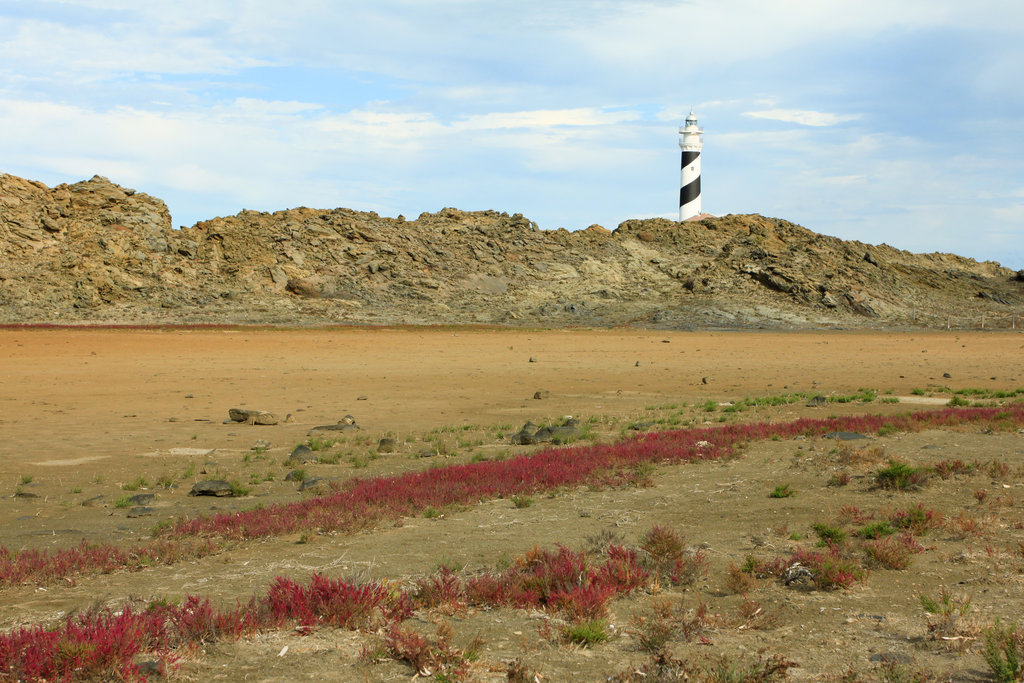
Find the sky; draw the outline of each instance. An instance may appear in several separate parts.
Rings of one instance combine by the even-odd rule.
[[[614,226],[628,218],[678,217],[679,127],[692,107],[705,131],[702,164],[702,207],[711,214],[756,213],[792,221],[816,232],[918,252],[949,252],[1024,269],[1024,3],[1014,0],[382,0],[0,0],[0,171],[56,185],[101,175],[167,201],[175,227],[241,211],[344,207],[409,218],[446,207],[522,213],[544,229]]]

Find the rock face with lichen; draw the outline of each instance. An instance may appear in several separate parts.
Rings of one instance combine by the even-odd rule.
[[[520,214],[446,209],[410,221],[347,209],[319,210],[300,208],[270,213],[246,211],[174,231],[164,202],[101,178],[54,187],[0,173],[0,323],[80,322],[150,324],[248,323],[277,324],[370,323],[374,324],[639,325],[672,328],[707,326],[782,327],[933,325],[949,316],[1024,313],[1024,276],[1001,266],[947,254],[917,254],[820,235],[786,221],[755,215],[732,215],[682,223],[661,219],[625,221],[614,232],[597,225],[575,232],[542,230]]]

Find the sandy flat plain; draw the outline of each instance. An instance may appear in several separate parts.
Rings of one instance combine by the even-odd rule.
[[[36,467],[107,468],[129,457],[172,448],[246,446],[254,430],[225,429],[221,423],[231,407],[249,407],[292,416],[293,422],[259,434],[277,439],[300,436],[310,427],[353,414],[364,430],[428,430],[443,424],[509,422],[562,414],[629,413],[651,402],[722,400],[795,392],[846,393],[862,387],[903,395],[930,385],[1011,389],[1024,380],[1024,335],[1013,333],[924,332],[902,333],[844,332],[817,333],[673,332],[634,330],[541,331],[418,329],[347,329],[307,331],[0,329],[0,477],[10,477]],[[551,398],[539,403],[530,400],[537,390],[551,391]]]
[[[398,437],[404,451],[357,466],[345,462],[317,472],[333,479],[384,474],[505,449],[503,432],[569,415],[597,419],[612,440],[629,422],[654,417],[667,405],[699,424],[710,420],[698,406],[796,392],[841,396],[866,387],[900,402],[837,404],[811,409],[800,403],[730,416],[729,420],[758,420],[933,408],[949,400],[941,387],[1010,390],[1024,386],[1024,335],[1017,332],[673,332],[640,330],[368,329],[260,330],[238,329],[14,329],[0,329],[0,543],[12,549],[71,545],[82,539],[119,542],[142,537],[161,519],[294,499],[299,495],[282,481],[281,460],[313,428],[352,415],[361,428],[352,447],[371,447],[385,433]],[[573,493],[520,511],[499,500],[436,520],[414,520],[399,529],[296,546],[295,539],[278,539],[182,567],[82,579],[79,585],[39,593],[33,586],[0,590],[3,628],[49,620],[102,599],[109,606],[127,598],[196,592],[230,602],[263,589],[274,575],[349,570],[396,578],[430,571],[442,560],[484,565],[535,544],[583,543],[586,536],[612,527],[633,540],[653,523],[688,526],[687,540],[711,544],[712,570],[705,593],[722,597],[721,578],[728,564],[759,545],[750,538],[780,525],[764,493],[785,479],[800,489],[821,489],[787,508],[785,529],[806,533],[815,516],[833,514],[841,505],[824,486],[825,466],[794,466],[792,444],[762,444],[756,454],[731,463],[667,469],[648,490]],[[781,630],[749,641],[722,635],[723,649],[742,653],[770,646],[802,662],[793,678],[815,679],[881,651],[904,651],[906,638],[879,636],[879,621],[856,615],[881,613],[893,599],[873,577],[866,588],[852,589],[858,607],[847,609],[833,593],[789,594],[784,587],[763,588],[766,603],[783,611]],[[348,680],[407,680],[412,674],[404,665],[355,666],[359,634],[324,632],[296,646],[293,636],[268,634],[236,644],[223,644],[185,664],[177,676],[197,680],[287,680],[323,676],[324,667],[356,667]],[[597,680],[644,656],[625,635],[590,652],[501,633],[536,631],[535,614],[482,615],[465,629],[484,634],[493,646],[480,680],[503,680],[502,662],[524,657],[549,680]],[[910,597],[886,623],[922,639],[923,619],[914,610],[914,591],[946,585],[947,550],[926,561],[929,578],[893,573],[890,582]],[[192,482],[211,476],[251,476],[264,470],[277,472],[244,499],[200,503],[185,494]],[[935,432],[889,447],[912,462],[927,447],[947,448],[948,456],[986,458],[995,442],[968,441],[968,436]],[[174,489],[158,491],[153,514],[130,519],[112,503],[142,476],[149,491],[160,477],[175,481]],[[461,428],[481,435],[480,441],[462,445],[453,436],[445,458],[410,458],[431,430]],[[842,619],[860,622],[863,649],[846,654],[817,615],[842,608]],[[947,649],[921,647],[908,661],[929,670],[950,666],[977,674],[980,658],[965,660]],[[224,423],[233,406],[271,411],[283,418],[277,426]],[[270,666],[264,660],[284,642],[321,658]],[[997,452],[1017,468],[1024,462],[1020,433],[1000,436]],[[789,642],[803,626],[819,633],[823,646],[804,652]],[[723,484],[757,481],[756,507]],[[946,492],[975,505],[969,491],[992,484],[983,479]],[[992,610],[1019,581],[992,586]],[[265,462],[245,457],[259,441],[267,443]],[[700,504],[688,511],[682,491],[725,495],[699,495]],[[1019,474],[1005,484],[1009,495],[1021,496]],[[869,508],[876,495],[862,487],[857,503]],[[616,607],[624,624],[633,605]]]

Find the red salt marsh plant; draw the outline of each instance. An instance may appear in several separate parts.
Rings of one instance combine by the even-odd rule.
[[[905,532],[897,536],[890,536],[866,541],[863,546],[866,554],[872,564],[889,569],[899,570],[906,569],[909,565],[914,554],[922,552],[925,548],[916,541],[911,533]]]
[[[643,485],[645,467],[733,457],[737,445],[754,440],[822,435],[837,431],[875,432],[886,424],[900,431],[971,424],[990,429],[1016,428],[1024,423],[1024,403],[998,408],[955,408],[893,416],[868,415],[823,419],[801,419],[788,422],[733,424],[694,429],[643,434],[617,443],[554,448],[499,461],[484,461],[384,477],[351,480],[338,492],[289,504],[181,520],[159,531],[158,539],[124,550],[112,545],[85,545],[54,551],[29,550],[16,553],[0,546],[0,586],[27,582],[45,583],[92,572],[108,572],[123,568],[133,569],[213,553],[221,547],[217,538],[241,540],[312,531],[352,533],[386,521],[421,514],[426,510],[582,485],[597,486]]]
[[[536,548],[517,558],[513,565],[503,572],[490,572],[472,577],[465,583],[465,593],[468,603],[474,605],[500,605],[518,607],[541,607],[563,612],[570,621],[593,619],[604,615],[607,602],[615,596],[628,593],[645,583],[651,575],[640,565],[636,551],[613,545],[607,548],[605,561],[595,566],[586,553],[559,546],[555,552]]]
[[[314,574],[309,584],[303,585],[278,577],[266,594],[234,609],[216,610],[207,599],[188,595],[183,605],[160,603],[140,612],[127,607],[118,613],[110,610],[94,611],[68,618],[61,626],[49,629],[41,627],[19,629],[0,636],[0,680],[74,680],[93,679],[146,680],[134,660],[141,654],[151,654],[173,664],[175,651],[222,639],[235,639],[245,634],[289,624],[312,628],[323,625],[349,629],[374,628],[403,620],[412,614],[412,603],[404,593],[392,591],[383,583],[354,584]]]
[[[591,624],[605,615],[607,602],[640,586],[650,577],[639,564],[636,551],[609,545],[603,562],[594,562],[587,554],[559,546],[554,550],[531,549],[505,570],[482,573],[465,580],[447,567],[421,581],[410,594],[382,581],[359,584],[314,574],[306,585],[278,576],[264,595],[221,611],[200,596],[187,596],[183,605],[163,601],[139,612],[127,606],[119,612],[102,609],[67,618],[61,626],[22,628],[0,635],[0,679],[63,681],[97,679],[146,680],[135,662],[138,655],[153,655],[166,664],[175,662],[177,652],[222,639],[234,639],[257,631],[295,625],[300,634],[324,627],[383,632],[389,653],[420,671],[433,666],[454,672],[463,663],[462,654],[450,646],[450,638],[440,637],[434,642],[401,625],[416,609],[470,604],[485,607],[541,608],[562,613],[572,624]]]

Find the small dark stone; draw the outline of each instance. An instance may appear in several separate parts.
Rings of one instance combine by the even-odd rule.
[[[912,663],[911,657],[905,654],[893,652],[889,652],[887,653],[877,653],[870,656],[868,661],[879,663],[891,664],[908,665]]]
[[[92,507],[103,501],[103,495],[98,495],[91,498],[82,501],[81,505],[85,507]]]
[[[131,518],[135,518],[139,517],[152,515],[154,512],[154,508],[150,507],[142,506],[137,506],[129,509],[127,513],[127,517]]]
[[[155,498],[155,495],[150,493],[143,493],[132,496],[127,500],[133,505],[138,506],[145,506],[152,502]]]
[[[869,439],[869,437],[859,433],[847,432],[840,431],[838,432],[831,432],[823,435],[823,438],[833,439],[842,441],[846,441],[862,439]]]
[[[326,489],[326,481],[319,477],[308,477],[303,480],[298,489],[300,491],[308,491],[316,489]]]
[[[341,432],[360,429],[359,425],[342,422],[331,425],[323,425],[314,427],[309,431],[309,435],[317,431],[339,431]]]
[[[819,394],[809,399],[805,405],[808,407],[818,407],[823,406],[827,404],[827,400],[825,396]]]
[[[550,397],[550,391],[546,390],[539,390],[534,393],[533,398],[537,400],[545,399]]]
[[[531,356],[529,359],[530,364],[531,363],[535,363],[537,362],[536,358]]]
[[[291,470],[284,478],[285,481],[299,481],[303,479],[305,475],[298,470]]]
[[[948,379],[952,378],[952,375],[950,373],[946,372],[944,372],[942,376],[944,376],[942,377]]]
[[[378,453],[391,453],[397,451],[397,444],[394,438],[384,437],[379,440],[377,448]]]
[[[14,497],[21,498],[36,498],[40,497],[37,494],[22,490],[18,490],[14,492]]]

